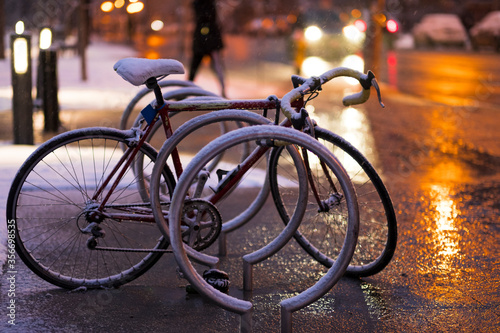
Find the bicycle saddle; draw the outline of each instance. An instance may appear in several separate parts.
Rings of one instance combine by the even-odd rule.
[[[139,86],[143,84],[150,78],[155,77],[155,78],[172,74],[184,74],[184,66],[179,61],[172,59],[156,59],[134,58],[124,58],[115,63],[113,67],[116,72],[126,81],[136,86]]]

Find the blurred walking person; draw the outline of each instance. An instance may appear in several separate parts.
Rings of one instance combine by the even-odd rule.
[[[221,95],[225,98],[225,89],[223,68],[221,51],[224,47],[221,31],[218,22],[215,0],[194,0],[193,4],[196,22],[193,38],[192,53],[192,59],[190,69],[189,80],[193,81],[200,65],[205,56],[210,57],[211,66],[218,78],[221,86]]]

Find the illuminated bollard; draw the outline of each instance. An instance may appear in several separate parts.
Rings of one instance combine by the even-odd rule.
[[[31,53],[31,36],[26,34],[15,34],[10,36],[10,45],[12,53],[11,68],[13,95],[12,112],[13,110],[13,126],[14,144],[34,144],[33,125],[33,109],[32,86]]]

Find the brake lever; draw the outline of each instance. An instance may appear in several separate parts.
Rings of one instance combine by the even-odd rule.
[[[306,79],[297,75],[292,75],[291,80],[294,88],[298,88],[301,85],[306,81]]]
[[[311,77],[313,83],[310,87],[310,91],[317,91],[315,90],[321,91],[322,89],[322,85],[321,78],[317,77]]]
[[[382,108],[385,108],[385,106],[383,102],[382,103],[381,92],[377,81],[374,77],[371,81],[371,84],[376,90],[379,102]]]
[[[296,130],[301,130],[305,127],[306,120],[309,116],[308,113],[305,108],[301,108],[299,112],[297,113],[292,114],[290,120],[292,124],[293,128],[298,129]]]

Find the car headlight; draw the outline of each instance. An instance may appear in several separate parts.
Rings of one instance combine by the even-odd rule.
[[[360,31],[355,25],[347,25],[342,30],[344,35],[350,42],[357,43],[361,43],[365,37],[365,33]]]
[[[304,35],[306,39],[307,40],[311,42],[317,41],[321,39],[323,35],[323,33],[321,29],[317,26],[313,25],[308,27],[304,30]]]

